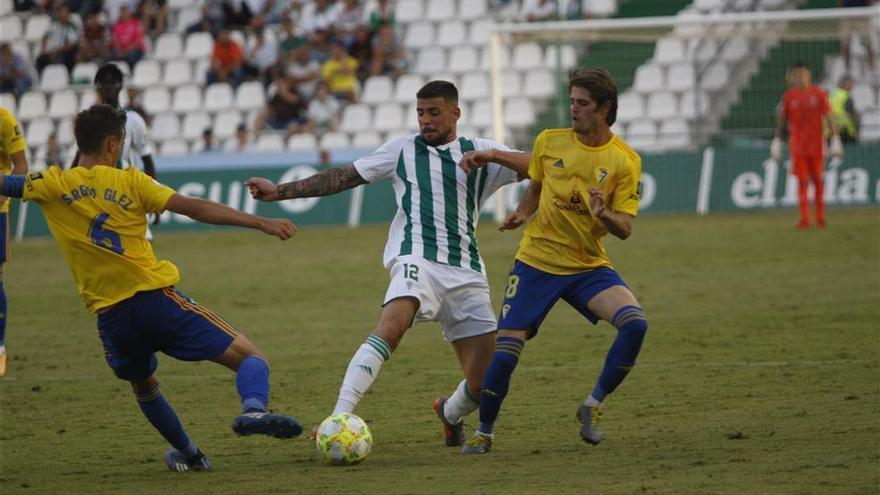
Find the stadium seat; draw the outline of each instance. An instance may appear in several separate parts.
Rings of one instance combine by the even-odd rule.
[[[77,111],[78,99],[76,93],[70,89],[63,89],[55,92],[51,94],[49,105],[48,114],[49,118],[58,119],[68,117],[74,115]]]
[[[487,71],[491,70],[491,50],[489,46],[487,46],[482,49],[480,66],[483,70]],[[501,45],[499,50],[500,60],[500,67],[503,69],[510,67],[510,61],[511,55],[508,47]]]
[[[645,114],[643,98],[637,93],[629,91],[620,96],[618,104],[618,111],[617,118],[624,124],[642,118]]]
[[[617,0],[590,0],[587,5],[586,9],[592,17],[601,18],[610,17],[616,14],[617,10]]]
[[[622,123],[618,120],[610,128],[612,133],[620,137],[625,140],[626,138],[626,125]]]
[[[163,86],[150,86],[143,93],[142,101],[144,108],[148,113],[153,114],[168,111],[171,107],[171,96],[167,88]]]
[[[410,102],[414,100],[418,91],[425,83],[423,77],[416,74],[405,74],[398,78],[395,90],[395,100],[402,103]]]
[[[488,75],[484,72],[470,72],[463,75],[459,89],[460,96],[463,100],[470,101],[484,99],[490,97],[489,80]]]
[[[341,120],[340,127],[341,131],[351,133],[369,129],[372,123],[372,113],[369,106],[365,104],[350,104],[344,108]]]
[[[31,119],[43,116],[46,114],[47,104],[45,97],[40,91],[30,91],[22,95],[19,100],[18,113],[17,117],[22,121],[27,121]]]
[[[417,101],[411,101],[408,105],[407,103],[404,113],[404,123],[411,123],[416,124],[418,115],[417,110]]]
[[[165,61],[180,57],[183,53],[183,43],[179,34],[175,33],[164,33],[156,40],[153,50],[153,55],[157,60]]]
[[[396,2],[395,9],[395,19],[400,23],[404,24],[423,19],[424,9],[422,0],[400,0]]]
[[[462,45],[452,48],[449,57],[448,70],[457,73],[465,73],[477,70],[479,63],[479,56],[475,47],[468,45]]]
[[[675,149],[680,149],[692,147],[692,141],[688,124],[685,119],[677,118],[671,118],[662,121],[659,132],[659,141],[664,148]]]
[[[684,62],[672,65],[667,68],[666,85],[667,89],[680,92],[694,89],[696,84],[696,79],[694,67],[691,63]]]
[[[437,30],[437,34],[436,45],[449,48],[461,45],[467,38],[465,24],[459,20],[450,20],[442,23]]]
[[[715,40],[707,39],[702,39],[697,42],[697,45],[694,51],[694,57],[696,61],[702,64],[706,64],[714,60],[718,51],[718,45]]]
[[[161,79],[161,67],[159,61],[152,59],[146,59],[139,62],[134,69],[131,82],[134,86],[141,88],[148,88],[159,83]]]
[[[83,110],[89,108],[97,102],[97,95],[94,89],[89,88],[82,92],[79,101],[78,110]]]
[[[404,45],[409,49],[418,49],[425,48],[434,44],[435,36],[435,29],[433,23],[422,21],[412,23],[408,26],[404,40]]]
[[[859,83],[854,85],[850,93],[850,97],[858,113],[865,113],[877,109],[878,104],[875,100],[875,93],[869,84],[863,83]]]
[[[469,125],[459,125],[457,128],[457,135],[461,137],[474,138],[478,137],[482,137],[478,131],[477,127]]]
[[[49,135],[53,132],[54,128],[52,120],[47,117],[40,117],[31,120],[27,127],[27,141],[30,146],[41,146],[47,143]]]
[[[494,120],[493,117],[492,102],[485,99],[480,99],[475,102],[471,108],[471,116],[469,121],[470,125],[477,127],[488,127],[492,125]]]
[[[74,66],[71,77],[71,83],[79,85],[89,85],[93,83],[95,74],[97,73],[98,65],[93,62],[82,62],[84,63],[79,63]]]
[[[684,39],[667,37],[659,39],[655,46],[654,57],[654,62],[658,64],[667,65],[680,62],[686,60],[686,49]]]
[[[354,148],[375,149],[383,143],[380,133],[373,130],[368,130],[366,131],[362,131],[355,134],[351,146]]]
[[[201,3],[196,0],[168,0],[168,6],[172,9],[177,10],[185,8],[188,8]]]
[[[234,135],[239,124],[242,124],[242,116],[239,110],[231,108],[228,108],[219,112],[214,119],[213,133],[216,139],[225,139]]]
[[[694,119],[703,117],[709,112],[709,99],[706,93],[699,91],[687,91],[682,94],[680,105],[679,115],[688,119]]]
[[[414,72],[421,74],[428,74],[442,70],[447,66],[445,49],[437,46],[432,46],[421,49],[414,68]]]
[[[730,76],[728,66],[723,62],[719,61],[712,64],[703,75],[700,83],[700,87],[711,92],[716,92],[725,88],[728,84]]]
[[[724,5],[724,0],[694,0],[693,4],[695,8],[698,12],[704,13],[715,12],[719,12],[723,9]]]
[[[523,94],[531,98],[542,99],[548,98],[556,94],[556,82],[554,74],[549,70],[541,69],[527,71],[523,85]]]
[[[450,82],[458,88],[458,79],[453,73],[441,71],[433,73],[428,76],[428,80],[433,81],[437,81],[437,80]]]
[[[31,15],[28,19],[27,25],[25,30],[24,39],[30,43],[39,43],[42,39],[47,31],[51,23],[51,18],[47,15],[37,14],[39,15]]]
[[[18,17],[12,16],[5,16],[0,19],[0,42],[11,42],[20,39],[22,35],[22,27],[21,22]]]
[[[516,44],[513,51],[512,60],[512,68],[519,70],[530,70],[538,68],[542,66],[543,56],[543,49],[536,43],[532,42]]]
[[[213,38],[209,32],[195,32],[188,35],[186,41],[185,56],[187,59],[194,60],[210,58],[213,50],[213,46],[214,42]],[[240,46],[244,49],[244,44]]]
[[[196,85],[190,84],[189,85],[181,86],[176,89],[174,93],[172,107],[174,111],[183,113],[200,109],[202,101],[202,91],[200,87]]]
[[[187,28],[201,19],[200,9],[197,7],[188,7],[179,9],[176,20],[177,32],[185,32]]]
[[[512,128],[522,128],[533,124],[535,120],[535,111],[531,99],[524,97],[512,98],[506,100],[504,106],[504,122]]]
[[[183,139],[190,140],[200,139],[204,130],[213,127],[213,123],[210,116],[207,112],[199,111],[187,113],[183,121]]]
[[[466,21],[470,21],[486,17],[487,15],[487,0],[461,0],[459,3],[459,9],[458,18]]]
[[[195,62],[195,65],[193,71],[193,79],[195,83],[204,86],[206,83],[207,73],[211,66],[209,59],[203,59]]]
[[[244,111],[261,108],[266,104],[266,98],[263,86],[260,82],[256,81],[243,82],[236,90],[235,97],[235,108]]]
[[[18,39],[11,42],[11,47],[13,52],[23,57],[28,61],[36,59],[36,54],[31,55],[33,51],[31,49],[32,46],[36,49],[37,45],[32,45],[26,41],[22,39]]]
[[[656,91],[649,95],[647,101],[647,116],[652,119],[659,120],[665,119],[673,117],[678,113],[679,107],[678,99],[675,94],[669,91]]]
[[[484,18],[486,17],[475,20],[471,24],[468,33],[468,44],[479,46],[484,46],[488,45],[491,27],[495,22],[490,18]],[[466,3],[466,0],[461,3]]]
[[[393,80],[388,76],[380,75],[369,77],[366,81],[360,99],[363,103],[374,104],[387,101],[393,96]]]
[[[555,68],[557,64],[557,58],[559,58],[560,64],[563,69],[569,69],[575,67],[577,64],[577,53],[575,47],[567,44],[558,46],[554,45],[548,46],[545,52],[544,65],[549,68]],[[557,56],[557,51],[559,52],[559,55]]]
[[[51,64],[46,67],[42,74],[40,84],[40,89],[45,92],[50,92],[65,88],[69,85],[69,73],[66,66],[59,64]]]
[[[389,131],[401,127],[404,121],[403,110],[400,104],[393,102],[387,102],[379,105],[374,113],[373,122],[371,129],[379,131]]]
[[[665,71],[663,67],[657,64],[646,63],[638,67],[635,73],[633,88],[640,93],[650,93],[662,89],[665,85]]]
[[[522,79],[520,76],[519,72],[511,70],[506,70],[502,72],[501,81],[502,96],[507,97],[518,96],[522,94]]]
[[[317,139],[313,133],[300,133],[298,134],[294,134],[287,140],[287,151],[314,151],[318,150],[318,144]]]
[[[163,84],[170,87],[176,87],[187,83],[192,82],[192,66],[189,60],[185,59],[174,59],[169,61],[165,64],[164,71]]]
[[[332,150],[345,149],[350,147],[350,143],[347,134],[340,132],[327,132],[320,140],[320,148],[325,149]]]
[[[189,153],[189,147],[186,141],[182,139],[171,139],[162,143],[160,150],[162,155],[184,155]]]
[[[180,123],[176,114],[172,112],[159,113],[153,117],[150,134],[153,139],[160,142],[180,137]]]
[[[0,0],[0,15],[4,15],[10,13],[14,11],[14,4],[13,0]]]
[[[731,63],[735,63],[740,61],[748,56],[751,48],[748,42],[743,38],[735,37],[726,40],[722,47],[720,55],[720,59],[725,62]]]
[[[460,98],[459,103],[459,107],[461,115],[457,123],[457,127],[466,126],[471,126],[470,122],[471,116],[471,111],[470,113],[471,106],[468,102],[462,101]]]
[[[0,93],[0,105],[8,110],[15,115],[17,115],[16,108],[17,108],[15,95],[12,93]]]
[[[629,124],[627,128],[627,143],[637,150],[651,150],[655,148],[656,144],[656,126],[654,122],[649,120],[638,120]]]
[[[456,12],[456,7],[455,0],[430,0],[427,7],[426,18],[431,21],[442,21],[453,18]]]
[[[862,117],[860,124],[859,135],[860,141],[865,143],[869,142],[880,141],[880,112],[870,112]]]
[[[215,112],[232,107],[234,103],[234,93],[231,85],[227,83],[215,83],[210,85],[205,89],[203,106],[206,111]]]
[[[62,146],[68,146],[75,142],[73,126],[74,117],[71,115],[60,119],[56,128],[56,132],[58,143]]]

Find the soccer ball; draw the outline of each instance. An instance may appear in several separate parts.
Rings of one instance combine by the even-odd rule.
[[[351,465],[362,461],[368,456],[372,446],[372,435],[366,423],[358,416],[348,413],[340,413],[326,418],[319,426],[316,433],[316,446],[319,454],[323,461],[332,465]]]

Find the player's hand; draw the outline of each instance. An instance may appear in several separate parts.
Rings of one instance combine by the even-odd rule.
[[[778,137],[774,137],[771,143],[770,150],[770,155],[773,160],[780,161],[782,158],[782,140]]]
[[[255,199],[262,201],[269,202],[277,200],[277,189],[274,183],[265,178],[253,177],[247,180],[246,184],[252,197]]]
[[[833,157],[838,158],[842,158],[844,153],[842,142],[839,135],[834,135],[831,140],[830,149],[830,153]]]
[[[514,230],[518,228],[526,222],[529,216],[525,214],[518,211],[515,211],[507,216],[503,223],[499,227],[499,231]]]
[[[492,159],[492,150],[480,150],[476,151],[471,151],[464,153],[459,163],[459,167],[466,173],[484,166],[488,164]]]
[[[295,225],[289,219],[263,219],[260,225],[260,230],[269,235],[275,236],[282,240],[286,240],[292,237],[296,233],[297,229]]]
[[[606,208],[602,192],[599,188],[593,187],[589,189],[589,198],[588,202],[591,211],[596,218],[598,218],[605,212]]]

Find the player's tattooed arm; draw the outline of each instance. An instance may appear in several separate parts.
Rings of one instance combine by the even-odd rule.
[[[277,185],[277,200],[330,195],[368,183],[357,171],[353,165],[329,169],[302,180]]]

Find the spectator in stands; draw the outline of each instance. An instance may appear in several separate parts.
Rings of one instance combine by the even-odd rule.
[[[322,66],[322,79],[327,82],[330,89],[334,96],[352,103],[356,101],[356,92],[358,85],[357,73],[358,67],[357,61],[349,55],[344,46],[340,41],[334,41],[331,45],[331,58]]]
[[[377,4],[373,11],[370,12],[368,22],[371,29],[375,31],[382,25],[389,25],[393,27],[396,25],[396,19],[393,8],[388,0],[378,0]]]
[[[359,0],[345,0],[342,6],[336,10],[336,17],[334,21],[335,33],[336,37],[344,42],[346,46],[350,46],[356,29],[364,24],[364,12]]]
[[[143,27],[140,21],[134,17],[133,13],[128,6],[123,5],[120,10],[119,20],[113,27],[113,43],[112,58],[115,60],[122,60],[126,61],[132,70],[139,60],[143,57],[145,50],[143,31]]]
[[[205,128],[202,134],[202,139],[203,139],[201,152],[209,153],[212,152],[221,151],[219,146],[214,139],[213,130],[209,127],[210,128]]]
[[[382,25],[372,39],[372,52],[371,69],[370,73],[373,75],[389,75],[395,79],[403,73],[406,67],[406,60],[403,48],[397,39],[391,25]]]
[[[311,99],[315,92],[317,85],[321,78],[322,72],[322,67],[318,62],[310,57],[310,50],[308,45],[303,44],[292,53],[286,68],[286,75],[289,81],[297,86],[299,92],[305,100]]]
[[[225,15],[223,9],[223,0],[205,0],[201,7],[201,18],[196,22],[186,28],[186,33],[189,34],[196,32],[209,32],[215,36],[219,31],[225,27]]]
[[[585,20],[590,18],[590,13],[588,9],[590,0],[568,0],[564,9],[565,20]]]
[[[259,133],[267,123],[273,129],[286,131],[287,136],[297,132],[300,132],[307,119],[306,113],[307,109],[305,101],[298,91],[297,86],[290,77],[281,77],[276,79],[275,83],[277,91],[257,117],[254,123],[254,132]]]
[[[251,44],[248,49],[247,60],[245,67],[245,72],[250,76],[266,84],[274,78],[279,59],[278,42],[273,38],[268,40],[265,35],[265,29],[260,29],[255,32],[255,36]]]
[[[268,12],[271,6],[271,0],[231,0],[223,3],[223,7],[227,26],[240,27],[249,27],[254,22],[260,23],[264,22],[266,13]]]
[[[4,43],[0,45],[0,92],[8,92],[13,93],[17,97],[28,91],[31,87],[33,83],[30,71],[30,68],[23,58],[14,52],[8,43]]]
[[[330,94],[329,86],[325,82],[321,82],[318,86],[314,97],[309,103],[307,115],[308,122],[303,132],[314,132],[320,134],[336,130],[339,123],[339,116],[341,107],[337,99]]]
[[[332,40],[331,31],[327,30],[321,31],[320,30],[312,33],[309,38],[310,46],[310,58],[317,61],[322,65],[332,57]]]
[[[843,142],[853,143],[858,141],[858,132],[860,121],[860,117],[854,106],[850,93],[853,86],[853,80],[850,75],[846,74],[841,78],[837,88],[830,94],[829,101],[833,116]]]
[[[373,32],[365,25],[360,25],[355,29],[352,40],[348,45],[348,52],[358,63],[358,79],[363,82],[370,74],[372,68],[373,46],[372,42]]]
[[[299,22],[299,26],[310,35],[317,31],[328,31],[333,32],[335,28],[335,23],[337,15],[337,8],[334,1],[330,0],[315,0],[304,5]]]
[[[92,62],[103,63],[108,56],[112,41],[109,30],[102,22],[98,12],[92,12],[86,18],[86,22],[83,31],[77,56],[77,62]]]
[[[230,32],[224,29],[218,35],[214,45],[211,60],[211,68],[207,75],[207,83],[212,84],[216,82],[227,82],[236,87],[241,81],[244,73],[243,70],[244,56],[241,48],[235,41],[231,39]]]
[[[46,148],[45,163],[46,167],[57,166],[63,168],[64,164],[61,148],[57,137],[57,133],[53,131],[49,135],[47,141]]]
[[[303,37],[295,34],[293,21],[289,18],[286,18],[281,21],[282,27],[282,33],[280,37],[281,41],[279,47],[281,53],[280,56],[283,61],[287,61],[295,50],[306,43],[308,41]]]
[[[70,71],[75,62],[80,36],[80,27],[72,20],[69,7],[63,3],[56,10],[56,15],[54,20],[50,25],[42,41],[40,53],[36,60],[36,67],[40,75],[47,65],[54,64],[64,64]]]
[[[158,36],[166,31],[168,10],[167,0],[143,0],[141,3],[141,18],[143,22],[143,28],[152,36]]]
[[[251,145],[249,141],[249,137],[246,125],[242,123],[238,125],[235,135],[235,145],[229,150],[234,152],[243,153],[251,150]]]
[[[126,7],[133,13],[138,11],[140,0],[103,0],[103,10],[107,18],[108,24],[112,26],[116,24],[120,17],[122,7]]]
[[[874,60],[874,53],[870,34],[871,28],[869,19],[867,17],[855,19],[845,19],[841,21],[841,51],[846,65],[847,71],[853,74],[851,47],[852,38],[854,37],[861,42],[867,53],[867,65],[871,72],[875,71]],[[839,0],[839,5],[844,8],[867,7],[876,3],[875,0]]]
[[[274,25],[283,22],[284,19],[290,19],[290,17],[297,7],[298,3],[291,0],[272,0],[265,16],[265,23]]]
[[[522,10],[522,17],[529,22],[554,21],[557,15],[557,5],[555,0],[524,0]]]

